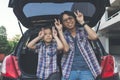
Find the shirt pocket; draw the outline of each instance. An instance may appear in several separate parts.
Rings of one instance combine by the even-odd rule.
[[[51,51],[47,51],[47,55],[51,57],[55,56],[57,53],[56,54],[57,50],[52,48],[52,49],[49,50]]]

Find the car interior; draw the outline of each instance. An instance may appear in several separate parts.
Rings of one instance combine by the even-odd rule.
[[[38,55],[34,50],[27,48],[27,44],[38,35],[39,29],[40,31],[39,27],[34,30],[34,29],[29,30],[27,34],[25,34],[25,35],[21,41],[23,40],[23,45],[22,43],[21,50],[19,56],[19,64],[20,68],[23,73],[23,74],[30,75],[35,75],[36,74],[38,59]]]

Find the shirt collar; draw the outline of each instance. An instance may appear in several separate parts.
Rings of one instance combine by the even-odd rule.
[[[42,41],[43,45],[43,46],[47,47],[52,46],[52,45],[54,41],[52,40],[49,45],[46,45],[44,41]]]

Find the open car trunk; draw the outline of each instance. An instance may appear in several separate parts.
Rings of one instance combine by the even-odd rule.
[[[35,54],[35,52],[28,49],[25,50],[26,53],[24,54],[20,54],[19,58],[20,60],[19,61],[20,69],[22,70],[23,74],[27,74],[26,75],[28,74],[29,75],[35,75],[37,70],[37,68],[38,56],[37,58],[38,54]]]
[[[14,13],[18,19],[23,25],[24,26],[28,28],[34,27],[42,25],[43,26],[47,24],[51,24],[52,23],[53,25],[54,19],[55,18],[59,18],[60,13],[64,11],[74,11],[78,10],[83,13],[85,17],[85,21],[87,21],[90,26],[93,27],[94,27],[101,18],[105,11],[105,7],[109,5],[109,0],[10,0],[9,5],[9,7],[12,7],[14,12]]]
[[[54,21],[54,18],[59,18],[60,13],[67,10],[68,11],[74,11],[78,10],[83,13],[85,17],[85,22],[86,20],[91,27],[92,27],[96,25],[101,18],[105,11],[105,7],[109,5],[109,0],[10,0],[9,5],[9,7],[13,8],[13,11],[17,18],[22,24],[25,27],[29,29],[23,36],[19,44],[19,46],[15,54],[16,55],[18,56],[19,66],[22,72],[25,76],[31,75],[32,77],[35,76],[37,68],[38,56],[39,55],[35,53],[35,51],[30,50],[26,47],[27,43],[33,39],[35,37],[36,37],[40,28],[41,27],[42,27],[49,24],[49,25],[53,25]]]
[[[40,28],[41,27],[36,27],[38,28],[28,30],[24,35],[25,36],[21,38],[20,42],[20,46],[17,47],[20,49],[20,53],[18,50],[18,53],[15,55],[17,55],[19,59],[18,58],[20,70],[22,71],[23,76],[36,77],[37,66],[38,60],[38,53],[34,52],[36,51],[28,48],[27,47],[26,45],[37,36],[38,36],[38,35]]]

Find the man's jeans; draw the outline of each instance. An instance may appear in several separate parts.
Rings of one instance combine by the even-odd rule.
[[[90,71],[83,71],[77,70],[79,71],[71,71],[69,79],[62,78],[62,80],[95,80],[93,76]]]

